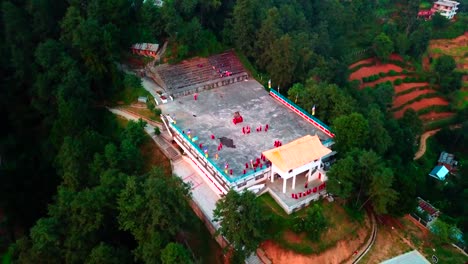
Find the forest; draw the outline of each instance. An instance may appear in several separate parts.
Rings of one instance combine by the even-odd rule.
[[[132,44],[142,42],[159,43],[170,42],[167,56],[171,63],[195,56],[206,56],[233,48],[254,77],[264,84],[271,79],[275,88],[305,109],[317,106],[317,117],[331,126],[336,135],[338,159],[329,172],[328,191],[348,200],[351,208],[358,211],[369,204],[377,214],[403,215],[415,209],[417,196],[427,196],[434,192],[434,184],[423,169],[433,165],[413,162],[419,136],[426,128],[416,112],[410,109],[396,120],[389,110],[395,92],[391,83],[385,83],[373,89],[357,89],[358,83],[348,81],[349,64],[374,55],[385,62],[391,53],[397,53],[428,77],[449,99],[464,85],[452,59],[442,57],[433,61],[429,72],[423,70],[420,62],[432,38],[454,38],[468,31],[468,1],[462,0],[457,21],[448,23],[438,18],[428,21],[417,18],[420,0],[328,1],[286,0],[167,0],[159,7],[154,1],[132,0],[71,0],[63,1],[1,0],[0,50],[2,85],[0,100],[5,124],[0,137],[0,207],[3,217],[0,225],[5,234],[0,245],[3,252],[8,250],[16,263],[189,263],[194,260],[188,248],[175,239],[180,232],[193,224],[188,203],[190,188],[158,167],[145,171],[139,147],[144,141],[143,122],[131,122],[123,129],[105,107],[110,98],[127,85],[119,64],[124,62]],[[437,186],[436,205],[448,215],[444,221],[461,229],[468,238],[468,177],[463,177],[449,187]],[[461,125],[457,130],[444,129],[432,143],[435,150],[447,149],[459,153],[468,163],[468,107],[456,109],[452,123]],[[459,175],[468,176],[468,165],[462,166]]]

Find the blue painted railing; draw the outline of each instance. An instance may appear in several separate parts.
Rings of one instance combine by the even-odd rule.
[[[270,92],[273,93],[291,105],[308,117],[316,122],[329,131],[330,131],[330,128],[320,120],[313,116],[309,113],[293,102],[286,97],[280,94],[280,93],[273,89],[270,89]]]

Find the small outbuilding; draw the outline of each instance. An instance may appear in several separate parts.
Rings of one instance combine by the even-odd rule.
[[[142,103],[146,103],[147,101],[147,97],[143,96],[139,96],[141,97],[138,97],[138,102]]]
[[[429,174],[429,176],[433,177],[441,181],[444,181],[445,179],[445,178],[449,172],[449,170],[443,165],[437,165]]]

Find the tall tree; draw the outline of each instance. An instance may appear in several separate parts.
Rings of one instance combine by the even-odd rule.
[[[262,15],[257,12],[262,9],[259,1],[255,0],[239,0],[234,7],[232,15],[232,25],[231,34],[234,34],[234,41],[236,48],[243,52],[248,56],[254,57],[254,43],[255,39],[251,37],[254,36],[257,30],[260,26]]]
[[[268,219],[266,215],[262,212],[262,208],[259,204],[254,193],[247,191],[240,193],[234,190],[230,190],[226,195],[216,203],[216,207],[213,212],[214,216],[214,220],[220,223],[219,233],[225,237],[239,255],[242,258],[246,258],[248,255],[256,250],[260,243],[265,237],[265,230]]]
[[[345,158],[337,161],[331,168],[327,175],[329,179],[328,186],[329,191],[342,197],[348,199],[352,206],[361,209],[367,204],[371,204],[377,214],[382,214],[387,213],[389,208],[396,203],[398,196],[396,191],[392,188],[393,180],[393,173],[391,169],[386,167],[381,158],[374,151],[366,151],[356,149],[347,153]]]
[[[351,150],[353,148],[360,148],[365,146],[368,140],[369,128],[368,122],[361,114],[357,113],[351,113],[351,114],[338,117],[332,121],[332,128],[336,136],[335,139],[338,150],[344,153]]]
[[[164,177],[161,169],[156,169],[151,171],[148,178],[141,181],[134,178],[129,178],[125,187],[120,194],[118,201],[119,214],[118,219],[121,230],[130,232],[138,243],[138,247],[135,250],[136,257],[144,262],[151,263],[160,258],[161,251],[170,238],[176,235],[181,229],[183,225],[189,222],[188,213],[189,207],[187,199],[189,195],[189,187],[176,177]]]
[[[384,33],[381,33],[374,39],[373,44],[373,48],[375,53],[377,57],[383,61],[386,61],[394,50],[394,48],[392,40]]]
[[[368,116],[369,130],[368,147],[374,150],[377,154],[382,155],[386,152],[388,148],[392,146],[392,140],[388,132],[384,126],[384,117],[382,113],[377,108],[373,108],[369,111]]]
[[[182,245],[175,243],[170,242],[172,243],[167,244],[165,248],[162,250],[161,255],[161,260],[163,264],[172,264],[185,263],[189,264],[193,263],[188,252],[187,251]]]
[[[288,90],[288,98],[306,110],[312,109],[315,104],[316,108],[316,116],[321,120],[327,123],[336,118],[342,115],[350,114],[354,109],[355,101],[336,85],[324,83],[318,83],[311,79],[306,82],[305,86],[301,84],[294,84],[293,87]]]

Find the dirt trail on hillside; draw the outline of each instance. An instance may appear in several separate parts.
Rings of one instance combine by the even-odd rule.
[[[432,136],[437,133],[441,129],[436,129],[434,130],[428,131],[422,134],[421,139],[420,137],[420,142],[418,151],[415,153],[414,160],[416,160],[422,157],[424,154],[426,150],[426,142],[429,137]]]

